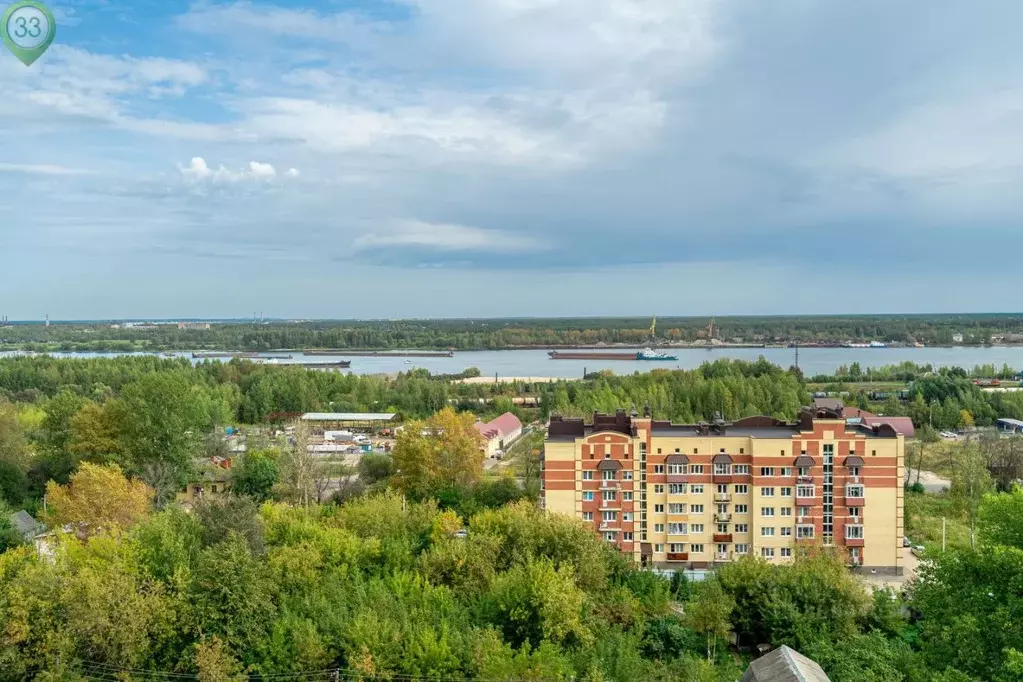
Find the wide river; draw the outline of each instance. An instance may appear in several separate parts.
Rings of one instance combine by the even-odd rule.
[[[291,362],[351,360],[351,372],[359,374],[394,373],[422,367],[435,374],[454,374],[470,367],[478,367],[484,376],[577,378],[588,372],[608,369],[619,375],[649,371],[654,368],[693,369],[705,362],[723,358],[755,360],[761,355],[771,362],[786,368],[794,363],[794,348],[725,348],[721,349],[673,349],[664,351],[678,357],[678,361],[551,360],[545,350],[478,351],[455,352],[454,357],[427,358],[318,356],[293,352]],[[840,366],[858,362],[863,369],[908,361],[936,366],[959,366],[969,369],[976,365],[993,364],[997,367],[1007,364],[1016,369],[1023,369],[1023,347],[1000,347],[988,347],[855,349],[851,348],[799,348],[799,366],[807,376],[832,373]],[[113,357],[122,354],[102,353],[50,353],[56,357]],[[181,352],[173,355],[192,358],[190,353]]]

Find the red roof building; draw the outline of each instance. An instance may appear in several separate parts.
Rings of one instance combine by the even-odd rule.
[[[496,456],[498,450],[502,450],[522,433],[522,422],[513,414],[508,412],[487,423],[477,422],[475,427],[487,441],[485,448],[488,456]]]

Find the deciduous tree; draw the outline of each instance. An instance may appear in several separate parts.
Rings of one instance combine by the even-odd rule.
[[[56,527],[71,525],[81,535],[94,535],[101,532],[116,533],[127,530],[149,515],[153,497],[153,490],[142,481],[126,478],[118,465],[97,465],[89,463],[83,463],[65,486],[51,481],[47,486],[46,499],[47,508],[46,517],[48,524]]]

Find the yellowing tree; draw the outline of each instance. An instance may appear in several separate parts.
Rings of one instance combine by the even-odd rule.
[[[101,532],[116,533],[130,528],[148,516],[155,492],[143,482],[126,478],[117,465],[101,465],[83,463],[64,487],[51,481],[47,484],[46,499],[46,519],[53,526],[72,525],[80,535],[94,535]]]
[[[448,406],[425,421],[408,422],[398,435],[393,452],[393,459],[396,471],[394,479],[395,485],[405,493],[415,497],[424,497],[440,488],[451,486],[465,486],[477,481],[482,477],[484,456],[482,435],[474,428],[475,420],[468,412],[460,414]]]

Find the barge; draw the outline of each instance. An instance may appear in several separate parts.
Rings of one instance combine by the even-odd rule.
[[[346,356],[369,357],[419,357],[450,358],[455,356],[453,351],[361,351],[326,350],[306,349],[302,351],[305,355],[314,356]]]
[[[249,351],[231,352],[209,351],[211,352],[192,352],[192,359],[233,359],[235,358],[244,359],[279,360],[292,359],[293,355],[272,355]]]
[[[560,360],[608,360],[631,361],[677,361],[679,357],[654,351],[648,348],[638,352],[583,352],[561,351],[550,351],[548,354],[551,359]]]

